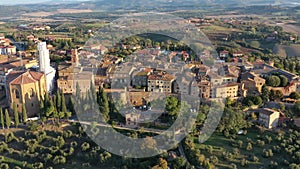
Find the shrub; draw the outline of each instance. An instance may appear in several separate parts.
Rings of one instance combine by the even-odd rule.
[[[86,142],[84,142],[81,146],[82,151],[84,152],[88,150],[89,148],[90,150],[90,144]]]
[[[255,156],[253,156],[253,162],[257,162],[255,163],[259,162],[259,158]]]
[[[56,147],[57,145],[60,149],[61,148],[65,145],[65,141],[63,137],[59,136],[58,137],[56,140]]]
[[[252,144],[250,143],[248,143],[246,149],[247,150],[249,151],[252,150]]]
[[[5,142],[8,143],[14,140],[15,138],[14,134],[11,132],[6,135],[5,136]]]
[[[1,163],[0,166],[1,169],[9,169],[9,165],[5,163]]]
[[[245,159],[242,159],[241,162],[241,166],[245,167],[246,166],[247,166],[249,162]]]
[[[66,138],[71,138],[73,136],[73,132],[70,130],[65,131],[63,133],[63,137]]]
[[[57,165],[60,164],[65,164],[66,162],[66,158],[62,156],[55,156],[55,158],[53,160],[53,164]]]

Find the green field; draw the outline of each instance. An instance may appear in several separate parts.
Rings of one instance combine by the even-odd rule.
[[[290,160],[291,157],[285,152],[281,146],[281,141],[278,141],[275,133],[268,131],[264,131],[263,133],[259,133],[256,129],[249,129],[246,135],[239,135],[234,138],[226,138],[223,134],[217,133],[213,134],[210,139],[202,144],[198,144],[198,138],[194,138],[195,145],[196,149],[200,150],[201,154],[203,154],[208,158],[212,156],[216,156],[218,158],[218,162],[214,165],[219,168],[232,168],[232,164],[234,164],[239,168],[270,168],[271,161],[279,163],[277,168],[286,168],[288,165],[284,163],[284,160]],[[272,149],[273,156],[267,157],[264,154],[264,150],[268,150]],[[242,160],[247,160],[247,165],[241,166]],[[265,142],[265,145],[260,145],[257,140],[261,140]],[[252,143],[252,149],[247,149],[248,143]],[[279,146],[282,150],[275,150],[273,146]],[[255,155],[260,161],[254,161],[253,158]],[[268,137],[272,138],[270,142],[267,138]],[[226,157],[231,156],[231,159]]]

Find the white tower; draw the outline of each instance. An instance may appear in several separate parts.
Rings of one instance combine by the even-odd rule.
[[[52,67],[50,65],[50,56],[48,48],[47,50],[47,46],[46,42],[41,42],[39,43],[38,43],[39,61],[39,67],[40,71],[44,73],[46,78],[47,88],[48,93],[52,93],[54,89],[54,85],[55,77],[56,70]]]
[[[50,60],[49,49],[48,51],[46,42],[40,42],[38,45],[39,56],[40,64],[39,62],[40,67],[40,71],[43,72],[45,72],[47,68],[50,68]]]

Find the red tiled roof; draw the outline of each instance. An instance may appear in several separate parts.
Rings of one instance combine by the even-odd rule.
[[[41,77],[42,78],[44,74],[40,72],[29,71],[30,74],[34,79],[39,81],[40,79],[41,81]]]
[[[7,79],[8,84],[25,84],[34,83],[38,81],[42,78],[44,74],[39,72],[27,71],[26,72],[20,71],[15,71],[10,73],[7,78],[8,80]]]

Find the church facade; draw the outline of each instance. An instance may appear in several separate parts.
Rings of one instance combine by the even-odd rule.
[[[36,116],[39,112],[39,108],[40,102],[43,98],[47,90],[46,89],[46,81],[44,73],[32,71],[26,70],[28,71],[14,71],[9,74],[7,78],[7,85],[8,89],[7,90],[9,91],[8,100],[11,110],[13,110],[13,106],[15,102],[16,105],[19,113],[21,113],[23,104],[25,104],[26,109],[28,117]]]

